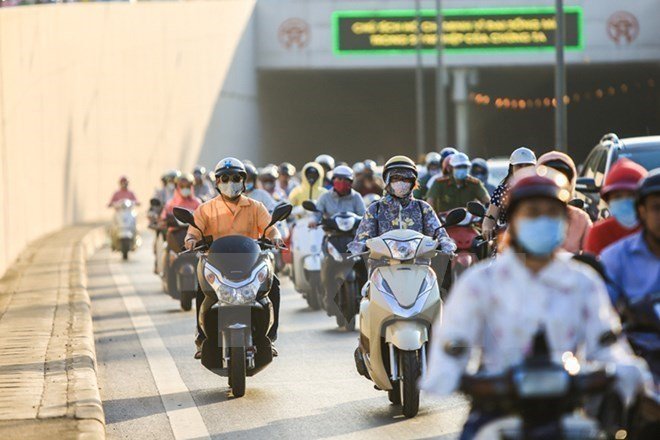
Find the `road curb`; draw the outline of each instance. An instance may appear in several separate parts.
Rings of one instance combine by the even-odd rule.
[[[106,241],[106,228],[97,224],[69,227],[30,243],[0,282],[0,391],[0,438],[38,438],[105,439],[105,419],[98,386],[96,357],[90,297],[87,288],[87,258]]]

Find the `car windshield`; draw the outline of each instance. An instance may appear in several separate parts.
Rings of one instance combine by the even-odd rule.
[[[620,153],[617,159],[625,157],[643,166],[645,169],[650,170],[660,167],[660,144],[655,148],[632,150],[630,150]]]

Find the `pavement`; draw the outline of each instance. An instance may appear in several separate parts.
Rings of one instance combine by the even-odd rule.
[[[467,415],[468,402],[457,396],[443,399],[422,395],[419,415],[412,419],[404,418],[397,407],[390,405],[385,392],[375,390],[372,383],[357,374],[354,366],[353,351],[357,344],[357,332],[338,331],[333,320],[320,311],[312,312],[287,279],[283,279],[280,335],[277,344],[280,356],[262,372],[247,379],[247,394],[238,400],[232,397],[225,379],[204,369],[193,357],[194,311],[182,312],[177,302],[162,292],[160,280],[153,272],[152,242],[147,232],[143,246],[125,262],[105,247],[88,260],[88,290],[93,304],[93,320],[98,367],[98,379],[105,417],[107,438],[116,439],[163,439],[206,438],[229,439],[293,438],[318,439],[365,439],[456,438]]]
[[[89,298],[86,287],[86,259],[105,240],[105,230],[98,225],[83,225],[68,228],[41,238],[30,244],[0,281],[0,438],[42,439],[48,435],[60,439],[104,439],[104,416],[97,384],[95,352]]]

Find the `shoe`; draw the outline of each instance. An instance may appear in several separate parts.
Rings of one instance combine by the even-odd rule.
[[[198,359],[197,360],[201,359],[202,355],[201,349],[197,349],[194,355],[194,359]]]
[[[272,354],[273,357],[278,357],[279,354],[278,351],[273,344],[271,344]]]

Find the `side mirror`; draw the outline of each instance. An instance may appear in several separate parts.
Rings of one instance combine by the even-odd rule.
[[[585,205],[585,204],[584,200],[576,198],[577,199],[572,199],[572,200],[568,202],[568,205],[575,207],[579,209],[584,209]]]
[[[194,217],[192,212],[184,208],[178,207],[174,207],[173,212],[174,217],[180,222],[186,224],[190,225],[197,228],[194,221]]]
[[[312,212],[318,212],[318,209],[315,203],[311,200],[305,200],[307,201],[303,201],[302,206],[305,210]]]
[[[162,202],[159,199],[155,198],[151,198],[153,199],[150,199],[150,206],[153,208],[158,208],[162,206]]]
[[[444,224],[442,226],[446,228],[447,227],[458,225],[460,223],[466,218],[467,214],[466,209],[462,208],[456,208],[449,212],[445,218]]]
[[[471,201],[467,203],[467,211],[471,214],[476,217],[481,218],[485,217],[486,213],[486,208],[480,203],[475,201]]]
[[[293,208],[291,204],[287,203],[279,203],[274,209],[271,215],[271,219],[268,225],[264,230],[261,239],[265,239],[266,232],[278,222],[283,220],[287,218],[290,214]]]
[[[600,188],[596,186],[594,178],[589,177],[582,177],[577,179],[576,184],[576,190],[580,192],[585,194],[598,193]]]

